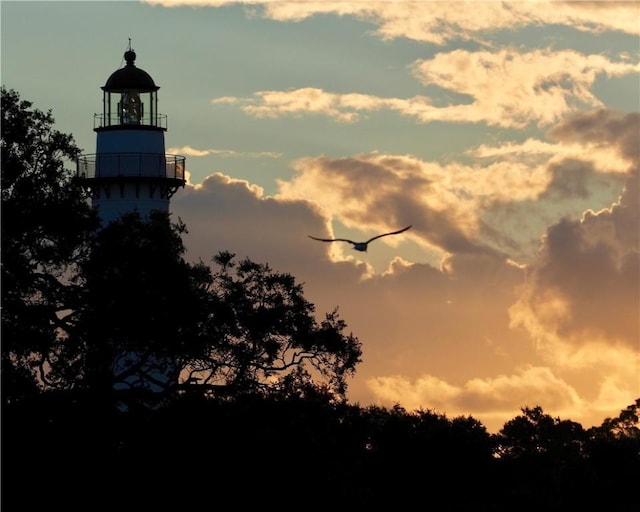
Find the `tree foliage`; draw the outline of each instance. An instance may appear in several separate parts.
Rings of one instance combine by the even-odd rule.
[[[102,396],[119,384],[131,391],[147,392],[150,387],[169,387],[157,391],[170,392],[171,383],[157,380],[162,373],[178,373],[178,360],[187,358],[200,334],[200,330],[206,318],[208,305],[207,288],[211,280],[209,271],[201,265],[191,265],[182,258],[185,251],[181,236],[186,228],[181,222],[171,224],[168,213],[156,211],[150,214],[149,218],[143,218],[136,212],[131,212],[110,223],[96,235],[90,255],[81,267],[81,275],[83,279],[82,304],[74,314],[77,328],[74,334],[78,344],[84,346],[85,364],[81,375],[84,385]]]
[[[87,510],[80,489],[92,496],[100,496],[102,507],[156,509],[176,500],[188,501],[190,507],[205,508],[231,499],[238,508],[267,506],[277,499],[282,510],[299,509],[302,502],[313,508],[339,508],[363,510],[386,506],[403,511],[415,507],[461,512],[472,509],[485,512],[595,510],[637,511],[637,482],[640,475],[638,445],[627,445],[623,452],[615,436],[602,436],[596,444],[575,434],[583,445],[576,458],[556,458],[546,451],[541,462],[527,457],[506,455],[498,448],[503,436],[489,434],[474,418],[450,418],[433,411],[407,411],[401,407],[360,406],[298,397],[278,398],[243,395],[234,400],[190,400],[187,395],[159,410],[107,415],[96,409],[95,400],[64,400],[64,396],[50,394],[37,403],[14,405],[4,419],[3,435],[12,442],[4,447],[3,462],[13,470],[3,472],[3,504],[8,511],[25,507],[13,506],[28,495],[29,508],[64,506],[66,510]],[[35,470],[23,460],[43,460],[42,432],[47,434],[46,457],[55,463],[55,471]],[[513,453],[529,452],[527,436],[510,438],[513,448],[522,439],[526,447]],[[532,421],[548,421],[543,410]],[[118,483],[118,492],[113,491],[114,477]],[[548,439],[547,445],[562,444]]]
[[[300,392],[315,378],[321,381],[326,390],[338,397],[344,398],[347,386],[346,379],[353,374],[361,356],[361,343],[351,334],[345,334],[346,324],[339,316],[336,309],[319,322],[314,318],[315,306],[304,298],[302,285],[297,283],[292,275],[275,271],[266,264],[256,263],[246,258],[236,263],[234,254],[222,251],[213,258],[219,269],[213,275],[210,293],[211,308],[208,323],[204,326],[200,356],[188,362],[189,382],[196,380],[206,386],[218,386],[228,394],[237,395],[243,393],[279,391],[283,393]]]
[[[172,392],[179,379],[185,392],[232,397],[250,393],[287,395],[320,392],[344,400],[349,376],[353,375],[361,354],[360,342],[353,336],[344,334],[346,324],[334,310],[319,323],[315,318],[315,306],[304,298],[303,288],[292,275],[274,271],[269,266],[244,259],[236,264],[233,253],[221,252],[213,260],[219,267],[217,273],[203,263],[186,263],[181,235],[187,228],[180,223],[172,224],[168,214],[156,211],[148,219],[132,213],[112,222],[96,236],[91,255],[82,267],[84,304],[76,314],[80,343],[86,347],[87,363],[84,382],[105,392],[120,382],[138,380],[138,389],[155,387],[166,393]],[[164,386],[158,377],[168,370],[176,374],[176,380],[166,379]],[[128,363],[114,370],[113,361],[128,357]],[[139,376],[146,367],[144,378]]]
[[[12,389],[34,390],[40,385],[56,385],[69,364],[78,356],[65,341],[68,333],[69,311],[76,309],[78,264],[86,257],[92,230],[97,224],[97,220],[87,202],[87,196],[72,172],[64,166],[79,153],[73,138],[54,129],[54,120],[50,111],[45,113],[33,107],[31,102],[21,100],[17,92],[2,87],[1,180],[2,227],[1,244],[2,294],[2,367],[4,382],[13,384],[5,389],[4,397],[8,399]],[[48,371],[54,366],[59,370],[57,375]]]

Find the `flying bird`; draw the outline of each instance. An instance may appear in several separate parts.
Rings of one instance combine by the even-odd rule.
[[[340,238],[332,239],[327,239],[319,238],[308,235],[311,239],[319,241],[327,242],[331,242],[340,241],[347,242],[353,245],[353,249],[358,251],[365,252],[367,251],[368,245],[371,242],[377,239],[385,236],[398,234],[410,229],[413,225],[411,225],[399,230],[382,234],[375,236],[364,242],[357,242],[347,239]]]

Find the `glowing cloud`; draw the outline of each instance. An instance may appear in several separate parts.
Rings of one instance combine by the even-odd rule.
[[[590,90],[599,74],[620,76],[640,72],[640,65],[623,62],[614,62],[601,55],[585,55],[572,51],[538,50],[522,54],[512,50],[503,50],[498,53],[457,50],[452,52],[437,54],[433,59],[418,61],[413,66],[413,75],[426,86],[437,86],[469,97],[467,102],[443,106],[434,106],[429,98],[421,95],[406,99],[384,98],[362,94],[334,94],[315,88],[304,88],[288,91],[258,91],[253,98],[235,98],[227,97],[215,99],[211,103],[239,103],[245,113],[259,117],[275,118],[286,115],[321,114],[342,122],[356,122],[359,112],[387,109],[426,123],[436,121],[483,123],[510,128],[522,128],[531,123],[550,125],[569,113],[585,107],[602,107],[601,103]]]
[[[581,31],[596,32],[615,30],[630,34],[640,33],[637,20],[640,13],[636,2],[572,2],[550,1],[510,2],[483,2],[480,7],[477,1],[452,2],[420,0],[353,2],[342,1],[220,0],[143,0],[144,3],[168,7],[189,6],[211,6],[216,7],[235,4],[245,5],[252,14],[280,21],[299,21],[317,14],[351,15],[378,24],[377,35],[385,40],[402,37],[442,45],[450,40],[480,38],[484,31],[511,30],[525,26],[547,24],[565,25]]]

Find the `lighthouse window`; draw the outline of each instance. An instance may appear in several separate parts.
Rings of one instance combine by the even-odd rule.
[[[143,113],[143,105],[137,92],[126,92],[122,93],[120,105],[120,115],[122,124],[140,124]]]

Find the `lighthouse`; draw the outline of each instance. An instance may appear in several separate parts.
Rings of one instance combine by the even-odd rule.
[[[135,65],[136,55],[130,44],[124,55],[125,65],[111,74],[102,88],[103,94],[102,114],[94,114],[94,130],[97,134],[96,153],[81,155],[77,160],[77,173],[91,194],[92,204],[97,210],[103,226],[125,214],[136,211],[143,217],[147,217],[153,210],[168,212],[170,198],[180,188],[185,186],[185,156],[166,154],[164,135],[167,130],[167,116],[159,113],[157,92],[159,88],[149,74]]]
[[[167,130],[167,116],[160,113],[158,107],[158,87],[148,73],[136,66],[136,55],[130,44],[124,54],[125,65],[111,74],[101,88],[103,92],[102,113],[94,115],[93,129],[96,134],[96,153],[79,155],[76,162],[78,176],[90,194],[92,204],[96,209],[104,229],[127,214],[138,213],[142,220],[150,219],[152,212],[168,213],[170,199],[178,189],[185,186],[185,156],[165,154],[164,134]],[[97,375],[102,373],[102,364],[108,365],[114,390],[121,397],[133,392],[137,398],[118,402],[118,408],[124,411],[132,404],[154,408],[160,406],[167,395],[177,385],[177,366],[172,355],[153,348],[141,346],[138,337],[148,319],[129,317],[117,320],[123,323],[113,338],[106,341],[104,351],[96,350],[104,360],[96,363]],[[142,311],[150,306],[142,301],[139,306]],[[153,268],[153,261],[149,261],[148,266]],[[128,337],[135,341],[132,345]]]

